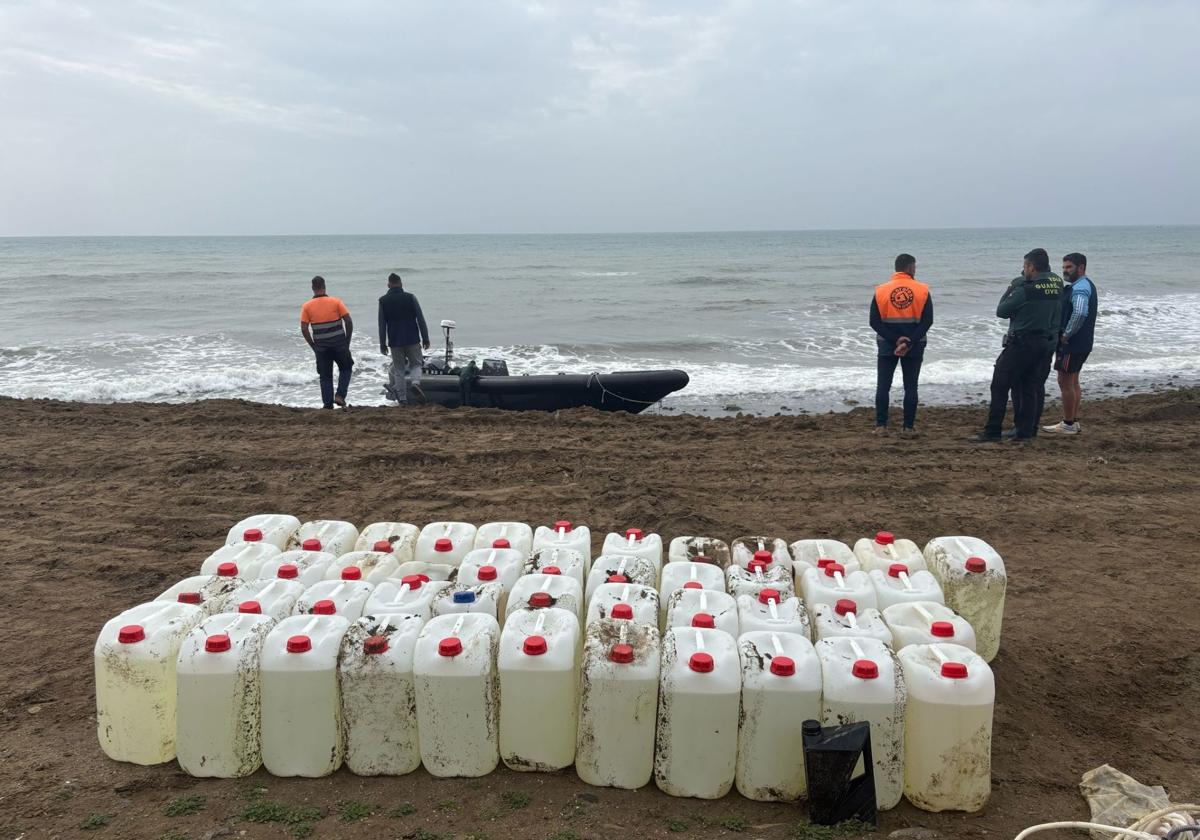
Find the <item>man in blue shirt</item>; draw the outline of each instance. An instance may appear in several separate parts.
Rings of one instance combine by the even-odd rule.
[[[1095,325],[1098,313],[1098,293],[1095,285],[1086,274],[1087,261],[1085,255],[1075,252],[1063,257],[1063,278],[1069,285],[1069,304],[1063,307],[1061,334],[1056,356],[1055,367],[1062,398],[1064,418],[1060,423],[1042,427],[1046,433],[1077,435],[1082,430],[1079,421],[1081,397],[1079,374],[1093,347]]]

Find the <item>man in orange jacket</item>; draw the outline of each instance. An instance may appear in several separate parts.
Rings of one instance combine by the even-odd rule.
[[[918,383],[926,342],[926,335],[933,322],[933,305],[929,287],[915,279],[916,261],[912,255],[901,254],[895,258],[895,272],[888,282],[876,287],[870,310],[870,325],[877,334],[876,434],[887,433],[890,391],[897,365],[902,369],[904,400],[902,436],[916,436],[914,426],[918,400]]]
[[[311,282],[313,297],[301,307],[301,333],[314,352],[324,409],[333,409],[335,404],[345,409],[353,362],[350,347],[353,330],[353,323],[347,308],[340,299],[327,294],[325,278],[316,275]],[[335,363],[338,369],[338,380],[335,392],[332,373]]]

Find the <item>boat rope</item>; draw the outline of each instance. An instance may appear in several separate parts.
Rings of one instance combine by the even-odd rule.
[[[616,399],[626,402],[649,406],[655,404],[661,400],[648,401],[635,399],[623,396],[606,388],[600,380],[600,374],[597,372],[591,372],[589,376],[586,387],[590,388],[593,382],[601,391],[601,403],[603,404],[605,396],[610,395]]]

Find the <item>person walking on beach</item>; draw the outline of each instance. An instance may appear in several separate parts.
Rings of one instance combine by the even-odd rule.
[[[343,301],[326,293],[326,280],[319,275],[313,277],[311,282],[313,297],[304,303],[301,310],[301,331],[305,340],[313,350],[320,383],[323,408],[331,409],[336,405],[345,408],[353,361],[350,350],[353,327],[351,316]],[[333,385],[332,371],[335,363],[339,371],[336,392]]]
[[[1037,388],[1044,387],[1050,357],[1058,341],[1063,280],[1050,271],[1049,258],[1045,249],[1036,248],[1025,255],[1022,274],[1012,281],[997,306],[996,317],[1009,319],[1010,325],[1002,351],[995,364],[991,384],[991,397],[987,419],[983,432],[970,438],[975,443],[1002,441],[1001,430],[1010,390],[1013,396],[1015,434],[1012,439],[1021,442],[1031,440],[1037,427],[1038,411]]]
[[[1063,405],[1063,420],[1056,424],[1042,427],[1046,433],[1077,435],[1082,430],[1079,421],[1081,399],[1080,372],[1093,348],[1095,324],[1098,312],[1098,293],[1095,285],[1086,274],[1087,257],[1077,251],[1063,257],[1063,277],[1067,285],[1069,303],[1063,306],[1061,315],[1062,329],[1056,354],[1055,367]]]
[[[406,405],[410,381],[414,391],[420,395],[420,380],[423,362],[422,349],[429,350],[430,343],[427,325],[417,298],[411,293],[404,291],[401,276],[392,272],[387,279],[388,291],[379,299],[378,320],[381,353],[386,356],[390,354],[392,361],[388,383],[384,386],[389,396],[402,406]]]
[[[890,391],[897,365],[901,366],[904,392],[903,415],[901,436],[916,436],[914,425],[918,402],[918,384],[926,342],[926,335],[933,322],[933,302],[928,286],[915,279],[916,259],[908,254],[900,254],[894,261],[895,272],[889,281],[876,287],[870,308],[869,326],[876,332],[877,354],[876,421],[875,434],[885,434],[888,426]]]

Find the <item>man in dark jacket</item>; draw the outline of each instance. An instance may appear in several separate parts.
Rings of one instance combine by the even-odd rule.
[[[895,258],[895,272],[888,282],[877,287],[870,306],[869,323],[877,335],[876,435],[887,433],[890,390],[897,365],[901,366],[904,390],[902,437],[916,436],[914,425],[918,404],[918,384],[926,342],[926,335],[933,322],[933,304],[929,287],[915,279],[916,258],[904,252]]]
[[[419,383],[423,364],[422,348],[428,350],[430,346],[428,329],[416,296],[403,290],[401,277],[393,272],[388,278],[388,291],[379,300],[378,327],[381,353],[392,358],[389,381],[385,387],[391,397],[401,405],[407,405],[408,391],[410,380],[414,390],[420,395]]]
[[[1079,374],[1093,347],[1095,326],[1098,313],[1098,294],[1094,282],[1087,276],[1087,256],[1074,252],[1063,257],[1063,275],[1067,285],[1069,303],[1063,307],[1061,333],[1055,366],[1063,404],[1064,419],[1057,424],[1042,427],[1045,432],[1077,436],[1082,429],[1079,420],[1081,397]]]
[[[1044,387],[1044,374],[1048,374],[1050,358],[1058,341],[1063,284],[1062,279],[1051,272],[1047,252],[1039,247],[1025,255],[1022,275],[1013,280],[997,305],[997,317],[1010,319],[1010,325],[1002,351],[995,364],[991,386],[991,398],[986,425],[982,433],[971,438],[973,442],[1000,442],[1001,430],[1010,390],[1013,394],[1015,435],[1012,439],[1021,443],[1034,437],[1038,416],[1037,388]]]

